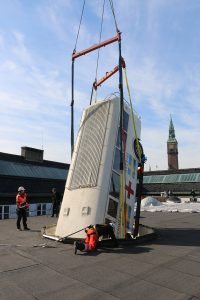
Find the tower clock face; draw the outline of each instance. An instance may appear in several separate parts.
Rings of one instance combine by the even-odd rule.
[[[168,150],[171,151],[176,151],[177,149],[177,144],[173,143],[168,143],[167,146]]]
[[[168,153],[171,154],[176,154],[177,152],[177,145],[175,144],[168,144]]]

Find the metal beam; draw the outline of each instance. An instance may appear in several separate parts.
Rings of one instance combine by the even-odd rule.
[[[84,50],[80,51],[76,53],[75,50],[72,54],[72,60],[76,60],[75,59],[90,52],[105,46],[112,43],[120,40],[121,38],[121,33],[118,33],[117,35],[106,40],[101,42],[98,44],[96,44]]]

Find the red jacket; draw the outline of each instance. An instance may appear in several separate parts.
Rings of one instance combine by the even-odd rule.
[[[87,233],[87,235],[85,239],[85,243],[88,247],[88,250],[95,250],[97,245],[98,239],[98,235],[96,229],[92,228],[94,229],[88,229],[86,233]]]
[[[28,206],[27,201],[26,203],[27,194],[22,194],[18,193],[16,197],[16,203],[18,208],[24,208]]]

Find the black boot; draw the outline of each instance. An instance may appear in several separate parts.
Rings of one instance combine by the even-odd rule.
[[[24,230],[30,230],[30,228],[26,227],[25,226]]]
[[[85,246],[83,242],[76,242],[76,248],[81,251],[83,251],[85,248]]]

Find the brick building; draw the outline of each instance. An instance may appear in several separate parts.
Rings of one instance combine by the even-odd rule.
[[[169,133],[168,142],[167,140],[167,145],[168,163],[168,169],[171,170],[177,170],[179,169],[178,162],[178,143],[176,139],[175,134],[174,126],[172,120],[172,118],[170,118]]]

